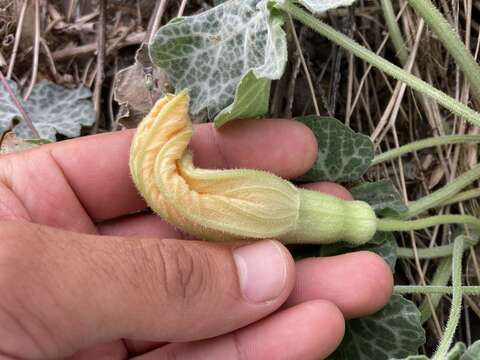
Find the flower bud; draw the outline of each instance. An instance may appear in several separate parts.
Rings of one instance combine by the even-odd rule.
[[[328,243],[342,240],[360,244],[369,240],[375,232],[377,221],[374,213],[367,203],[356,201],[347,202],[329,195],[297,188],[291,183],[265,171],[243,169],[227,170],[208,170],[194,167],[191,153],[187,150],[193,131],[188,112],[189,95],[184,91],[175,96],[168,95],[158,101],[139,126],[133,140],[130,156],[130,168],[134,183],[151,208],[165,220],[199,239],[212,240],[225,240],[275,238],[286,243]]]

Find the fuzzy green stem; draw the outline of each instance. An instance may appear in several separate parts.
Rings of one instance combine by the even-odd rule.
[[[432,208],[441,204],[459,192],[464,188],[480,178],[480,165],[476,165],[476,166],[459,176],[454,180],[450,182],[440,189],[432,193],[431,194],[409,204],[407,213],[405,215],[406,219],[417,215],[428,209]]]
[[[470,83],[473,94],[477,100],[480,100],[480,67],[470,52],[463,43],[458,35],[436,7],[433,4],[430,0],[408,0],[409,5],[415,10],[417,14],[423,18],[430,28],[437,36],[462,70]]]
[[[452,272],[452,257],[446,257],[442,258],[435,270],[434,276],[431,281],[431,285],[436,286],[446,286],[450,279]],[[423,323],[430,319],[433,311],[437,308],[442,298],[442,294],[431,294],[425,298],[419,306],[419,310],[421,315],[421,322]]]
[[[480,114],[467,106],[457,101],[429,84],[372,52],[349,38],[340,32],[319,20],[309,13],[298,7],[288,0],[277,0],[276,7],[282,10],[328,39],[389,75],[398,80],[405,83],[415,90],[431,98],[455,114],[480,127]]]
[[[399,295],[414,294],[452,294],[452,287],[446,286],[394,286],[394,293]],[[480,286],[461,286],[461,292],[465,295],[480,295]]]
[[[459,193],[448,200],[439,205],[444,206],[452,204],[469,200],[471,200],[480,196],[480,188],[477,188],[469,190]]]
[[[434,360],[438,360],[445,359],[453,339],[460,317],[462,302],[462,261],[464,236],[460,236],[455,239],[454,246],[452,268],[452,298],[450,314],[445,330],[436,352],[432,358]]]
[[[406,63],[408,59],[408,53],[406,48],[404,42],[401,32],[396,19],[391,0],[381,0],[381,4],[385,20],[389,31],[389,35],[393,45],[396,51],[396,55],[399,59],[402,65]]]
[[[421,248],[417,249],[418,258],[423,259],[432,259],[444,257],[451,256],[453,252],[454,244],[447,245],[437,246],[430,248]],[[397,247],[396,252],[398,257],[405,258],[415,258],[415,254],[413,249],[409,248]],[[477,244],[478,240],[466,237],[464,243],[464,251],[468,249],[468,248]]]
[[[391,150],[385,152],[374,157],[374,158],[371,164],[372,166],[383,162],[388,161],[401,156],[408,153],[420,150],[431,147],[444,145],[457,144],[476,143],[480,143],[480,135],[447,135],[445,136],[441,136],[429,138],[413,142]]]
[[[464,224],[471,225],[479,229],[480,229],[480,219],[470,215],[439,215],[415,220],[400,220],[385,218],[379,219],[377,225],[377,231],[406,231],[419,230],[438,225],[447,224]]]

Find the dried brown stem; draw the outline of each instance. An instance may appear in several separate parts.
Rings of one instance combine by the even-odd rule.
[[[80,46],[72,47],[74,46],[67,47],[63,49],[55,51],[52,55],[54,60],[62,60],[77,56],[87,55],[96,51],[98,46],[97,42],[92,43]],[[145,32],[136,33],[130,34],[125,38],[125,40],[117,44],[113,50],[123,47],[131,45],[136,45],[141,44],[145,37]],[[118,38],[111,40],[113,44]]]
[[[32,74],[29,86],[24,96],[24,100],[27,100],[31,94],[35,85],[38,73],[39,56],[40,38],[40,7],[39,0],[35,0],[35,28],[33,52],[33,59]]]
[[[107,4],[107,0],[100,0],[98,5],[99,9],[99,15],[97,33],[97,40],[98,48],[97,53],[96,76],[95,85],[93,93],[94,108],[96,115],[96,121],[94,126],[92,130],[94,134],[98,129],[99,122],[101,114],[100,108],[101,104],[101,94],[102,86],[104,78],[105,54],[106,39],[105,32],[105,11]]]
[[[40,136],[34,125],[32,121],[23,107],[21,103],[9,85],[6,78],[4,77],[3,72],[0,71],[0,81],[10,96],[11,99],[21,114],[23,118],[27,125],[33,133],[36,138],[40,138]]]
[[[15,37],[15,41],[12,52],[6,77],[8,79],[10,79],[12,75],[16,57],[18,51],[23,25],[24,20],[26,11],[28,4],[29,0],[25,0],[22,6],[19,16]]]

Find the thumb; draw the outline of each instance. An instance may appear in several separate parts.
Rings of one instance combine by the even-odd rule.
[[[273,312],[286,300],[294,284],[294,263],[288,251],[278,242],[269,240],[246,244],[224,245],[195,241],[145,239],[84,235],[22,222],[5,222],[0,222],[0,338],[8,340],[0,342],[0,354],[7,354],[15,358],[52,358],[63,357],[95,344],[126,338],[160,341],[189,341],[219,335],[247,325]]]

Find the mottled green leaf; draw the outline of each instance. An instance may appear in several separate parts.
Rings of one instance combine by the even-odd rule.
[[[220,127],[226,123],[234,119],[253,118],[268,112],[270,88],[271,81],[269,79],[263,78],[258,79],[252,71],[249,71],[241,80],[236,91],[234,103],[230,105],[218,114],[215,119],[215,127]]]
[[[314,13],[321,13],[338,7],[345,6],[349,6],[356,0],[298,0],[298,2],[305,6],[309,10]],[[281,2],[285,0],[280,0]]]
[[[457,342],[448,353],[445,360],[460,360],[467,349],[466,345],[462,342]]]
[[[79,137],[82,126],[91,126],[95,120],[95,114],[92,103],[90,90],[83,86],[73,89],[69,89],[44,80],[35,85],[31,94],[27,101],[23,101],[19,93],[15,82],[9,80],[9,85],[16,94],[19,101],[32,121],[41,138],[54,141],[56,133],[69,137]],[[11,128],[17,120],[20,123],[14,127],[15,133],[21,138],[27,139],[35,137],[26,124],[19,110],[12,100],[7,91],[0,85],[0,133]]]
[[[391,271],[394,272],[397,259],[397,255],[396,250],[397,247],[395,239],[392,233],[388,232],[384,232],[383,234],[386,234],[385,239],[383,242],[377,244],[373,243],[368,243],[361,246],[355,249],[357,251],[363,250],[367,251],[371,251],[377,254],[383,258],[387,263],[390,267]]]
[[[403,358],[417,353],[418,349],[425,341],[425,334],[420,322],[420,314],[415,304],[399,295],[394,295],[386,306],[380,311],[372,315],[362,318],[347,321],[345,336],[338,350],[328,359],[333,360],[388,360],[392,358]]]
[[[369,244],[378,245],[383,243],[386,241],[388,241],[393,238],[393,233],[389,232],[376,232],[372,239],[369,240],[367,244]]]
[[[312,168],[303,176],[296,180],[303,181],[315,181],[324,180],[340,182],[358,180],[365,172],[368,168],[373,158],[374,154],[373,145],[368,136],[354,132],[348,127],[336,119],[328,117],[322,117],[311,115],[295,119],[303,123],[311,129],[316,137],[318,144],[318,153],[317,158]]]
[[[385,179],[376,182],[364,183],[350,189],[349,189],[355,199],[364,201],[368,203],[378,215],[389,216],[400,216],[405,213],[408,209],[401,199],[399,194],[389,179]]]
[[[278,79],[283,73],[287,59],[286,35],[282,29],[283,17],[280,12],[268,8],[266,0],[229,0],[199,15],[177,18],[158,30],[150,47],[152,61],[167,71],[176,90],[188,88],[191,99],[190,111],[195,115],[207,108],[209,116],[213,117],[232,103],[239,82],[251,70],[258,79]]]

